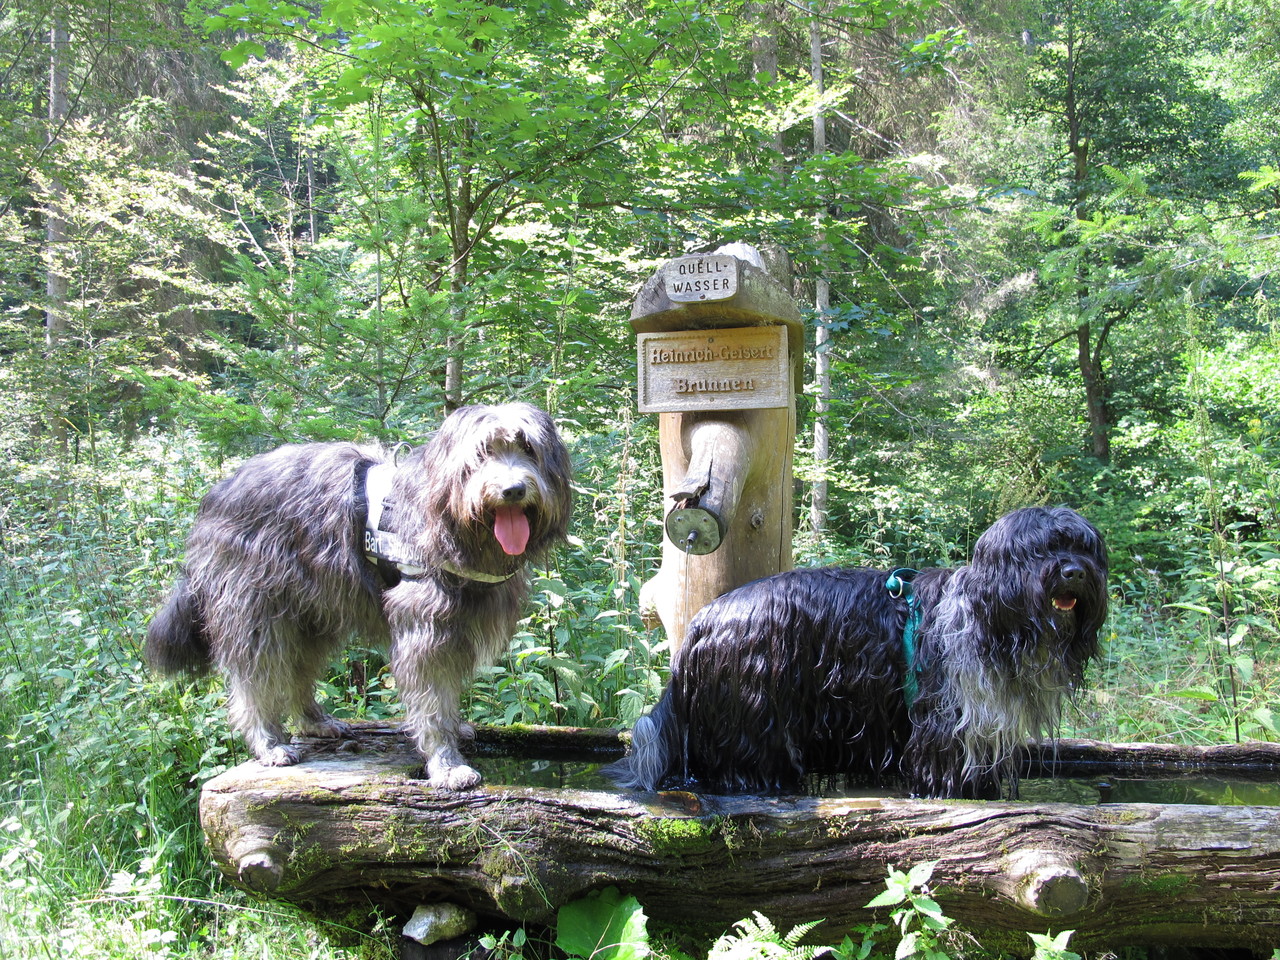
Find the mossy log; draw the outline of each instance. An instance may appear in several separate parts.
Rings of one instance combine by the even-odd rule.
[[[311,744],[301,764],[283,769],[245,763],[205,784],[200,814],[214,858],[233,883],[319,911],[370,903],[406,917],[418,903],[451,902],[506,925],[550,922],[560,906],[610,884],[636,895],[650,917],[669,925],[712,936],[758,909],[781,927],[822,918],[821,937],[832,943],[850,926],[873,918],[864,906],[882,888],[887,868],[938,860],[932,886],[946,912],[985,941],[1026,950],[1024,931],[1075,929],[1075,948],[1149,944],[1271,947],[1280,942],[1280,810],[1275,807],[934,801],[889,797],[721,797],[681,792],[650,794],[490,784],[456,795],[429,789],[407,744],[390,726],[363,725],[355,742],[343,745]],[[1203,749],[1140,745],[1114,746],[1068,741],[1029,755],[1028,768],[1114,767],[1117,756],[1128,765],[1219,771],[1242,763],[1254,774],[1276,776],[1280,750],[1271,745]],[[510,749],[549,759],[611,758],[621,752],[621,739],[612,731],[496,728],[479,731],[478,750]]]

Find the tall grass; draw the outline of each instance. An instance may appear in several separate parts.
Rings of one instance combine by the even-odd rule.
[[[1230,546],[1232,560],[1217,564],[1206,545],[1198,556],[1189,550],[1178,579],[1171,580],[1152,569],[1138,568],[1113,585],[1112,611],[1105,629],[1102,655],[1091,671],[1086,689],[1074,705],[1066,733],[1104,740],[1200,744],[1280,738],[1280,558],[1274,541],[1240,541]]]
[[[255,904],[225,883],[211,866],[196,817],[199,784],[245,756],[228,734],[216,686],[160,685],[147,676],[138,654],[147,618],[176,570],[182,535],[215,468],[191,445],[169,439],[139,442],[128,450],[99,451],[99,462],[8,465],[0,581],[0,957],[335,957],[321,933],[285,908]]]

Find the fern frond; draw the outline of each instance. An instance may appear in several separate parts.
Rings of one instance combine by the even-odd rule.
[[[773,923],[760,912],[754,911],[752,917],[736,922],[734,930],[720,937],[712,946],[708,954],[708,960],[814,960],[831,952],[831,948],[803,945],[798,943],[822,921],[817,921],[798,924],[785,935],[781,935]]]

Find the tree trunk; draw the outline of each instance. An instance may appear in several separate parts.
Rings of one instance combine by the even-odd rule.
[[[67,330],[67,313],[70,297],[70,282],[66,267],[69,230],[64,215],[64,192],[60,179],[55,179],[46,215],[45,242],[46,289],[45,294],[45,327],[47,362],[52,373],[49,403],[54,438],[65,453],[67,441],[66,422],[66,399],[60,356]],[[69,35],[60,21],[50,29],[50,66],[47,143],[52,144],[57,138],[69,115]]]
[[[815,537],[821,536],[827,528],[829,511],[829,489],[828,472],[830,463],[829,418],[831,391],[830,352],[830,333],[825,324],[825,316],[830,306],[828,281],[820,277],[815,283],[815,310],[817,314],[817,323],[815,331],[815,377],[817,389],[814,406],[814,425],[813,454],[815,477],[813,483],[810,511],[810,526]]]
[[[451,330],[446,339],[446,356],[444,394],[445,413],[452,413],[463,405],[463,371],[462,344],[463,332],[466,321],[466,308],[463,300],[466,291],[467,253],[457,253],[450,270],[449,303]]]
[[[772,2],[750,2],[747,6],[747,16],[753,26],[751,34],[752,72],[758,83],[764,77],[771,86],[777,80],[779,59],[778,50],[776,5]],[[774,131],[772,146],[780,155],[783,148],[783,135],[780,129]],[[775,172],[780,172],[780,167],[775,167]]]
[[[551,923],[559,906],[614,884],[639,898],[649,916],[667,926],[713,936],[758,909],[781,927],[822,918],[818,939],[836,943],[850,926],[874,918],[864,905],[881,890],[888,867],[938,861],[931,887],[946,913],[990,945],[1028,953],[1025,931],[1074,929],[1073,949],[1155,944],[1270,947],[1280,938],[1280,901],[1273,890],[1280,871],[1280,821],[1273,807],[934,801],[900,799],[875,791],[840,797],[720,797],[683,792],[639,794],[611,790],[502,785],[483,762],[490,754],[521,750],[552,768],[569,758],[600,762],[621,754],[617,732],[532,728],[481,728],[475,749],[489,782],[476,790],[454,794],[430,790],[421,778],[421,761],[391,727],[364,724],[344,751],[313,741],[298,766],[272,769],[248,762],[208,782],[201,796],[201,817],[214,859],[233,883],[316,910],[379,905],[404,917],[419,903],[459,903],[500,924]],[[1145,771],[1236,763],[1273,781],[1280,766],[1280,747],[1266,743],[1204,749],[1064,741],[1031,751],[1028,768],[1116,770],[1116,761],[1141,764]]]
[[[63,215],[63,189],[60,180],[54,180],[53,194],[46,217],[47,274],[46,279],[46,343],[51,350],[56,348],[64,338],[66,329],[66,310],[69,288],[69,280],[61,261],[68,235],[67,225]],[[69,41],[68,32],[60,23],[50,30],[50,68],[47,143],[52,144],[57,137],[69,114],[68,66],[67,62]]]
[[[1078,222],[1088,220],[1088,188],[1090,147],[1078,98],[1076,67],[1079,45],[1075,32],[1074,11],[1068,6],[1066,42],[1067,68],[1065,99],[1065,115],[1068,131],[1068,150],[1073,160],[1074,214]],[[1093,349],[1091,325],[1088,320],[1081,319],[1076,331],[1078,344],[1078,365],[1085,391],[1086,413],[1090,431],[1090,446],[1093,456],[1103,464],[1109,463],[1109,419],[1105,374],[1102,368],[1101,352]],[[1085,279],[1080,275],[1076,293],[1078,314],[1083,318],[1086,304],[1091,292]]]
[[[830,285],[827,279],[819,275],[815,282],[815,376],[817,391],[815,399],[813,456],[815,473],[810,510],[810,526],[815,537],[821,536],[827,527],[829,504],[829,488],[827,475],[830,459],[828,418],[831,398],[830,345],[830,331],[826,324],[826,316],[830,308]],[[821,28],[816,16],[810,22],[811,79],[817,96],[813,118],[813,152],[815,156],[825,154],[828,148],[822,100],[825,90]],[[820,242],[819,249],[825,249]],[[821,222],[821,214],[816,221]]]
[[[464,346],[468,310],[466,300],[469,275],[469,261],[475,239],[473,235],[475,208],[473,204],[472,181],[473,169],[464,165],[457,173],[449,206],[452,263],[449,267],[449,295],[450,331],[446,339],[444,402],[446,414],[454,412],[464,404]],[[472,140],[472,131],[468,126],[466,140]]]
[[[1085,321],[1077,329],[1078,363],[1085,390],[1086,409],[1090,428],[1091,450],[1094,457],[1102,463],[1108,463],[1110,458],[1109,431],[1110,427],[1104,373],[1101,368],[1101,358],[1093,351],[1091,324]]]

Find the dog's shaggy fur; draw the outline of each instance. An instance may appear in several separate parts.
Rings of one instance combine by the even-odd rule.
[[[630,754],[607,771],[622,786],[647,790],[692,783],[715,793],[797,790],[809,773],[840,773],[877,780],[900,778],[916,796],[988,798],[1016,790],[1015,751],[1028,740],[1054,731],[1064,698],[1079,685],[1087,661],[1097,653],[1097,635],[1107,612],[1107,563],[1103,540],[1096,529],[1071,509],[1032,507],[1007,514],[979,538],[970,566],[921,571],[905,595],[896,597],[886,586],[889,572],[869,569],[799,569],[755,581],[718,598],[695,615],[672,665],[671,683],[652,712],[636,724]],[[906,663],[903,640],[911,589],[920,612],[913,663]],[[914,671],[918,692],[908,704],[909,671]]]
[[[392,458],[383,448],[345,443],[292,444],[253,458],[206,494],[188,541],[184,573],[147,631],[146,657],[158,671],[201,673],[215,666],[226,678],[230,719],[260,763],[288,765],[300,759],[283,726],[286,715],[296,718],[301,733],[324,737],[344,736],[350,728],[324,713],[314,698],[315,683],[330,660],[352,635],[391,645],[391,667],[407,716],[406,730],[423,757],[432,785],[463,790],[481,779],[459,754],[458,739],[469,731],[461,721],[459,699],[463,686],[478,667],[492,663],[510,640],[529,588],[525,566],[565,537],[570,510],[570,458],[547,414],[526,404],[465,407],[451,415],[428,443],[408,454],[395,469],[382,529],[391,529],[421,566],[389,587],[364,551],[365,477],[370,469]]]

